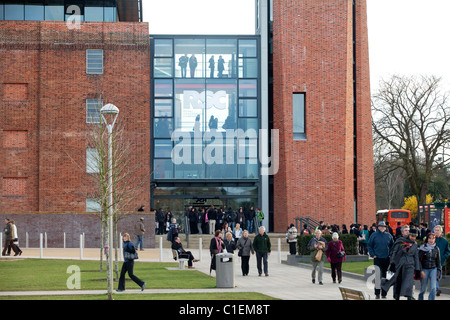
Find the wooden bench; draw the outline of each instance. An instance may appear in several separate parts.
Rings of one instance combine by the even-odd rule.
[[[178,253],[178,251],[172,249],[173,257],[174,259],[178,261],[179,265],[179,269],[183,270],[185,267],[185,262],[186,262],[190,259],[182,258],[180,260]]]
[[[363,291],[357,289],[340,286],[339,285],[339,289],[341,293],[343,300],[369,300],[369,298],[367,294]]]

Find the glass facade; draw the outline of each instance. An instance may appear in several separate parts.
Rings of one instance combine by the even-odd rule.
[[[152,158],[153,168],[152,181],[157,187],[152,189],[155,207],[161,206],[180,212],[189,204],[193,203],[195,195],[204,200],[199,206],[212,204],[236,209],[245,203],[257,206],[259,194],[258,130],[260,118],[259,36],[208,37],[170,36],[151,36],[151,42],[153,67],[152,72],[152,123],[153,127],[152,148]],[[202,188],[190,187],[177,187],[181,184],[196,181],[202,184]],[[218,187],[224,180],[230,187]],[[248,183],[250,187],[239,187],[243,183]],[[228,190],[238,190],[234,194]]]
[[[98,21],[117,21],[117,13],[116,2],[113,0],[24,0],[20,1],[14,0],[0,0],[0,20],[15,20],[38,21],[70,21],[75,14],[79,21],[93,22]]]

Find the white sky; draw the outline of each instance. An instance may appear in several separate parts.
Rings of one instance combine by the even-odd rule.
[[[377,88],[380,78],[388,79],[392,74],[408,75],[421,74],[441,76],[450,91],[450,0],[367,0],[368,10],[369,45],[370,57],[371,87],[373,93]],[[254,34],[254,0],[143,0],[144,21],[149,22],[150,34]]]

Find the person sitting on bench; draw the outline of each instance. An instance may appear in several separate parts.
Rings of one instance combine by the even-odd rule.
[[[181,241],[179,238],[180,237],[175,237],[173,242],[172,245],[172,249],[177,251],[178,252],[178,256],[180,259],[183,258],[188,259],[188,268],[194,269],[193,268],[193,262],[198,262],[199,260],[194,258],[194,257],[190,251],[185,251],[182,246]]]

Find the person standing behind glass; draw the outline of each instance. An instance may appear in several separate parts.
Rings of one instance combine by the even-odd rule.
[[[223,77],[224,65],[225,62],[223,58],[222,59],[222,55],[220,55],[218,61],[218,77],[221,78]]]
[[[252,241],[248,236],[249,234],[247,230],[243,230],[242,237],[238,240],[237,244],[237,248],[239,251],[238,255],[241,257],[241,268],[243,276],[248,276],[249,271],[249,267],[250,251],[253,255],[255,252],[253,248]]]
[[[181,69],[181,76],[182,78],[186,78],[186,75],[187,65],[189,61],[189,57],[188,59],[187,54],[184,54],[186,55],[180,57],[179,60],[179,65]]]
[[[195,70],[197,66],[197,59],[194,54],[189,58],[190,75],[191,78],[194,78],[195,76]]]
[[[214,56],[213,54],[209,60],[210,76],[210,78],[214,78],[214,73],[215,65]]]

